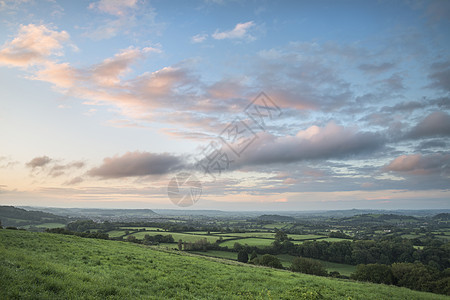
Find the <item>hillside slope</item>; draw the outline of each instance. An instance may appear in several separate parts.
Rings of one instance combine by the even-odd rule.
[[[124,242],[90,239],[46,233],[38,233],[1,229],[0,234],[0,299],[73,299],[77,298],[90,299],[128,299],[132,298],[161,299],[449,299],[449,297],[413,291],[404,288],[356,282],[292,273],[287,271],[256,267],[199,257],[176,252],[163,252],[143,246]]]
[[[39,211],[32,211],[14,207],[12,206],[0,206],[0,220],[3,226],[15,226],[36,225],[46,223],[61,223],[61,227],[68,222],[67,218],[50,213]]]

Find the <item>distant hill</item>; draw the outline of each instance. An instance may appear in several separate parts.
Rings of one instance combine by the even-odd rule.
[[[280,222],[291,222],[296,220],[294,217],[278,215],[276,214],[273,214],[269,215],[262,215],[258,217],[257,216],[257,220],[263,221]]]
[[[436,215],[432,218],[435,220],[446,221],[450,221],[450,213],[441,213]]]
[[[28,209],[38,209],[42,211],[63,216],[67,217],[80,219],[81,218],[88,219],[92,219],[98,221],[138,221],[152,219],[160,216],[151,209],[111,209],[89,208],[66,208],[44,207],[22,207]]]
[[[13,226],[18,227],[30,225],[39,225],[47,223],[58,223],[65,224],[69,221],[67,218],[50,213],[46,212],[38,211],[31,211],[16,207],[12,206],[0,206],[0,219],[4,227],[5,226]]]
[[[412,216],[407,216],[392,214],[363,214],[361,215],[357,215],[350,217],[343,218],[339,219],[339,221],[344,222],[355,222],[362,223],[360,222],[369,223],[413,223],[421,221],[417,218]]]

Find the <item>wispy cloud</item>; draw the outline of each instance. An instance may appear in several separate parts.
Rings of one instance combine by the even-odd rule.
[[[198,35],[194,35],[191,39],[192,42],[195,43],[201,43],[207,39],[208,35],[206,34],[196,34]]]
[[[244,39],[250,41],[255,39],[256,38],[248,33],[248,32],[251,28],[255,26],[255,24],[252,20],[248,22],[244,23],[238,23],[232,30],[228,31],[222,31],[216,30],[212,35],[213,38],[218,40],[227,39]]]
[[[89,9],[96,9],[100,11],[111,15],[118,16],[124,16],[128,14],[129,10],[135,8],[137,4],[138,0],[99,0],[101,1],[91,3],[89,6]]]

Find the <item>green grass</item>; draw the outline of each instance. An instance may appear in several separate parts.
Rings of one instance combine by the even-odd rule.
[[[355,271],[356,267],[356,266],[345,264],[335,263],[321,260],[317,260],[322,263],[322,265],[326,268],[328,272],[334,271],[338,271],[341,275],[349,276]],[[281,254],[279,255],[275,255],[281,260],[282,264],[286,268],[290,266],[292,262],[295,257],[287,254]]]
[[[294,240],[307,240],[318,239],[325,238],[327,237],[322,235],[308,234],[301,235],[297,234],[288,234],[288,237]]]
[[[251,238],[249,237],[263,238],[267,238],[274,239],[275,237],[275,233],[267,232],[247,232],[243,233],[228,233],[218,234],[219,236],[228,237],[244,237]]]
[[[124,236],[126,234],[125,231],[126,230],[113,230],[108,232],[107,231],[108,236],[113,238],[116,237]]]
[[[251,238],[242,238],[244,239],[231,240],[220,243],[220,246],[224,247],[226,246],[230,248],[233,248],[234,244],[237,242],[241,244],[241,245],[258,246],[258,247],[265,246],[269,246],[274,240],[269,239]]]
[[[65,227],[65,224],[59,223],[42,223],[44,224],[32,225],[27,225],[22,227],[24,228],[28,228],[32,226],[39,228],[58,228]]]
[[[91,239],[47,233],[39,233],[11,230],[0,230],[0,294],[2,299],[369,299],[449,299],[444,296],[414,291],[404,288],[305,275],[282,270],[250,266],[214,258],[206,258],[175,251],[164,252],[140,245],[125,242]]]
[[[210,250],[205,252],[199,251],[193,251],[189,252],[192,253],[200,255],[213,257],[226,259],[233,260],[237,261],[237,253],[235,252],[224,251],[216,250]]]

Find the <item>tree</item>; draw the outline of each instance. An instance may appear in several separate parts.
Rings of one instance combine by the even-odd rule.
[[[178,250],[181,251],[182,251],[183,243],[181,239],[179,239],[178,244]]]
[[[251,252],[250,260],[252,260],[256,258],[257,258],[257,254],[255,250],[253,250],[252,254]]]
[[[274,268],[278,268],[281,269],[283,268],[281,262],[278,258],[274,256],[269,254],[265,254],[260,258],[258,259],[257,257],[257,264]]]
[[[394,263],[391,267],[395,282],[397,285],[413,289],[425,291],[429,289],[429,283],[434,279],[430,268],[427,267],[421,263]]]
[[[248,261],[248,253],[244,250],[240,250],[238,253],[237,260],[240,262],[247,263]]]
[[[350,278],[361,281],[367,281],[375,283],[392,284],[394,283],[394,277],[390,266],[379,264],[370,264],[364,265],[362,264],[357,266],[355,273],[352,274]]]
[[[135,236],[131,235],[129,235],[128,237],[127,235],[126,241],[130,242],[137,243],[139,242]]]
[[[282,241],[288,240],[288,237],[286,233],[280,230],[277,230],[275,234],[275,240],[279,242],[284,242]]]
[[[242,250],[243,248],[241,244],[237,242],[235,242],[233,248],[236,252],[237,250],[237,252]]]
[[[313,259],[300,257],[298,257],[293,260],[290,269],[295,272],[299,272],[307,274],[322,276],[326,276],[327,272],[323,265],[318,261]]]

